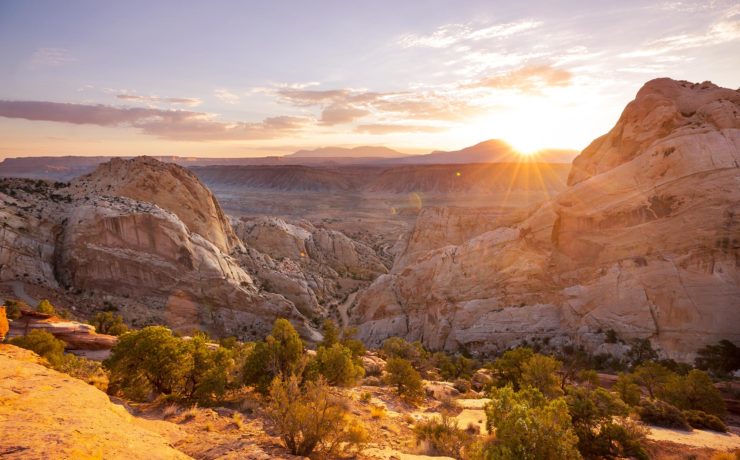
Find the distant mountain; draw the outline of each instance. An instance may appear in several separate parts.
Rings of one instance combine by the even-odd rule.
[[[534,162],[557,163],[570,163],[579,151],[571,150],[546,149],[529,156],[523,156],[506,142],[498,139],[491,139],[457,151],[435,151],[429,154],[408,156],[391,162],[395,164],[456,164],[479,163],[517,163],[525,160]]]
[[[326,147],[309,150],[300,150],[294,153],[284,156],[287,158],[392,158],[407,157],[408,155],[386,147],[370,146],[360,146],[352,148],[332,147]]]

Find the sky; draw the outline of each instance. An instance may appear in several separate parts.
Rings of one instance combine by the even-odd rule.
[[[0,158],[47,155],[168,155],[219,157],[282,155],[305,147],[383,145],[409,153],[459,149],[487,139],[502,139],[524,153],[549,148],[580,150],[612,127],[627,104],[647,80],[663,77],[700,82],[708,80],[725,87],[740,87],[740,4],[736,1],[494,1],[435,0],[353,1],[128,1],[124,2],[0,0]]]

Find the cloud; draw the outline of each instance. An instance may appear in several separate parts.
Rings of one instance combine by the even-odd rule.
[[[651,41],[642,47],[636,50],[619,54],[619,57],[627,58],[642,57],[652,57],[684,50],[717,45],[731,42],[740,39],[740,6],[726,11],[719,20],[715,22],[704,33],[684,34],[674,35]]]
[[[165,110],[153,108],[121,107],[38,101],[16,101],[0,100],[0,117],[15,118],[37,121],[46,121],[103,126],[124,126],[138,128],[142,133],[166,139],[175,140],[203,141],[210,140],[237,140],[270,139],[297,132],[313,124],[314,120],[306,117],[295,117],[283,116],[267,118],[260,122],[237,122],[233,123],[218,121],[210,114],[185,110]]]
[[[405,34],[398,38],[397,43],[403,48],[421,47],[436,48],[447,48],[462,42],[488,40],[507,37],[539,27],[542,23],[538,21],[526,20],[497,24],[487,27],[475,28],[470,24],[449,24],[441,26],[434,32],[426,35],[421,34]]]
[[[507,73],[494,76],[482,79],[468,85],[468,87],[500,89],[513,89],[528,92],[535,91],[543,87],[566,86],[570,85],[573,77],[572,73],[568,70],[557,68],[547,65],[536,65],[534,66],[525,66]]]
[[[369,111],[348,105],[333,104],[323,109],[321,116],[321,123],[324,125],[333,125],[350,123],[369,114]]]
[[[31,67],[54,67],[63,65],[70,62],[74,62],[76,60],[71,55],[68,50],[61,48],[40,48],[35,51],[31,57],[30,62]]]
[[[437,132],[445,130],[447,128],[432,126],[415,125],[403,124],[361,124],[356,126],[355,131],[359,133],[363,133],[377,135],[400,133],[423,132]]]
[[[119,94],[115,96],[121,100],[140,102],[157,103],[165,103],[189,106],[198,106],[203,102],[197,98],[162,97],[156,96],[143,96],[132,94]]]
[[[239,102],[240,98],[239,96],[225,89],[216,89],[213,94],[220,100],[228,104],[234,104]]]

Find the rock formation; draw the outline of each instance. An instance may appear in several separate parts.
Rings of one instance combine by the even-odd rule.
[[[373,345],[393,334],[420,341],[433,348],[484,350],[500,349],[524,339],[549,338],[558,341],[578,341],[593,349],[603,342],[603,331],[614,329],[621,338],[648,337],[668,355],[686,359],[701,346],[724,338],[740,341],[740,222],[740,92],[708,83],[698,84],[661,79],[648,82],[625,110],[613,130],[591,143],[574,161],[566,190],[525,218],[487,230],[485,223],[464,225],[486,231],[463,242],[455,221],[448,222],[442,212],[434,226],[423,215],[413,232],[406,252],[427,246],[431,250],[401,256],[389,275],[380,276],[358,299],[351,313],[364,338]],[[447,228],[447,246],[440,242],[440,227]]]
[[[0,345],[0,433],[0,454],[7,459],[78,458],[176,459],[191,458],[174,449],[164,437],[146,427],[146,423],[158,423],[138,420],[129,414],[124,407],[112,403],[106,394],[82,381],[47,368],[40,364],[40,358],[32,352],[8,345]]]
[[[42,330],[65,342],[67,350],[72,352],[85,351],[110,350],[117,342],[117,337],[104,334],[98,334],[93,326],[75,321],[63,319],[53,315],[30,311],[22,311],[19,318],[12,321],[8,336],[10,338],[24,336],[34,330]]]

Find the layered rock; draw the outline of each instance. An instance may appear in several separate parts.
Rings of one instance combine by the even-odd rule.
[[[20,317],[11,322],[8,336],[10,338],[28,335],[32,330],[39,330],[47,332],[66,343],[65,348],[70,351],[86,351],[109,350],[117,343],[117,337],[108,335],[96,333],[95,328],[91,325],[61,318],[50,314],[28,311],[22,311]]]
[[[486,350],[502,348],[522,340],[539,337],[579,341],[594,349],[604,338],[599,332],[613,328],[622,338],[649,337],[669,355],[685,359],[700,346],[724,338],[740,342],[736,324],[740,324],[740,222],[740,93],[707,83],[697,84],[661,79],[646,83],[610,132],[595,141],[574,161],[568,188],[523,221],[490,230],[460,244],[455,224],[449,229],[451,245],[440,247],[438,230],[429,245],[432,249],[379,278],[359,299],[351,314],[365,339],[374,344],[393,334],[423,341],[432,348]],[[425,230],[417,227],[418,238],[422,238]]]
[[[172,163],[164,163],[148,157],[139,157],[129,160],[114,158],[110,161],[102,164],[93,172],[74,180],[71,185],[71,190],[80,197],[96,195],[127,197],[135,200],[152,203],[177,215],[190,231],[198,234],[226,253],[239,244],[238,240],[218,202],[209,189],[204,186],[191,171]]]

